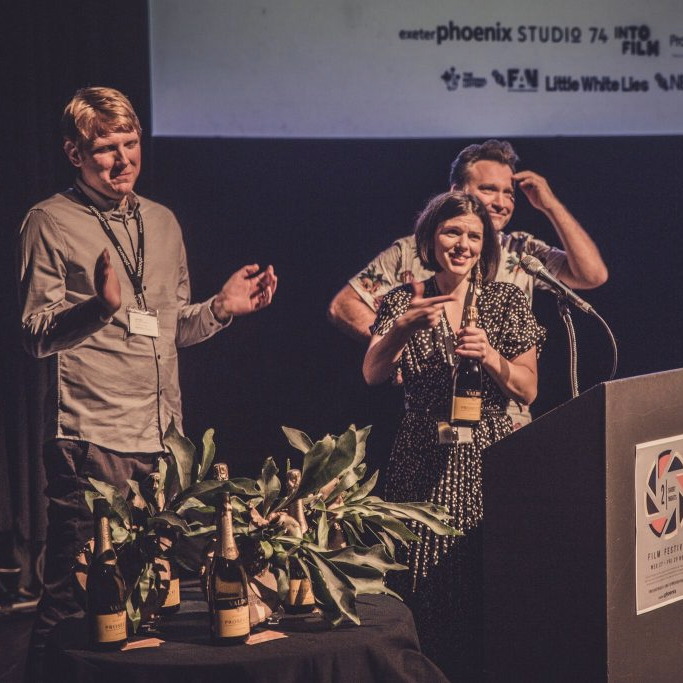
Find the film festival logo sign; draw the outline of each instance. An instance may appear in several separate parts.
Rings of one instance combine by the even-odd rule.
[[[645,510],[647,522],[650,530],[658,538],[668,539],[676,536],[679,531],[683,517],[683,459],[680,453],[672,449],[668,449],[659,454],[652,466],[648,475],[645,497]]]

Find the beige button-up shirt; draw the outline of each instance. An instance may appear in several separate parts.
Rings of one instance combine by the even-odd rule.
[[[208,301],[191,305],[189,276],[180,226],[172,212],[162,205],[132,194],[124,211],[77,180],[91,202],[103,213],[130,260],[134,265],[138,239],[134,208],[139,207],[144,227],[144,260],[143,293],[147,308],[158,311],[159,334],[157,338],[128,333],[128,307],[137,307],[132,284],[119,256],[98,221],[73,189],[53,196],[31,208],[20,229],[19,262],[23,341],[28,352],[37,357],[49,357],[49,385],[45,415],[45,439],[60,438],[88,441],[119,452],[153,452],[163,450],[162,436],[172,419],[182,429],[181,399],[176,349],[203,341],[224,327],[213,318]],[[109,323],[101,321],[93,277],[95,262],[106,246],[110,250],[111,262],[121,283],[122,305]]]

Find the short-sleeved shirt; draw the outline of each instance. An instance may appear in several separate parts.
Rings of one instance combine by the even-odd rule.
[[[434,275],[433,271],[424,268],[419,259],[414,234],[397,239],[389,248],[383,251],[348,282],[368,306],[374,310],[378,309],[384,295],[397,286],[414,281],[423,281]],[[545,284],[525,272],[519,265],[520,260],[525,253],[539,259],[550,273],[557,277],[566,261],[566,253],[549,245],[526,232],[513,232],[508,234],[500,233],[501,255],[496,281],[507,282],[517,285],[524,293],[531,306],[534,287],[546,288]]]

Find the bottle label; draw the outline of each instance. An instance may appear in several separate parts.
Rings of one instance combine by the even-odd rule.
[[[216,581],[216,590],[217,594],[221,599],[226,598],[240,598],[245,592],[244,585],[239,581]]]
[[[247,605],[232,609],[217,609],[215,613],[216,632],[216,636],[223,638],[226,637],[238,637],[246,635],[250,633],[249,614],[249,609]]]
[[[178,578],[170,579],[169,589],[165,600],[162,607],[174,607],[180,604],[180,590],[179,583],[180,583]]]
[[[315,603],[310,581],[307,577],[303,579],[290,579],[289,583],[288,602],[292,605],[311,605]]]
[[[451,417],[451,421],[457,421],[476,422],[481,419],[481,411],[482,399],[479,397],[453,397],[452,402]]]
[[[127,638],[126,623],[126,612],[123,610],[115,614],[99,615],[95,615],[95,633],[96,641],[102,643],[114,642],[123,640]]]

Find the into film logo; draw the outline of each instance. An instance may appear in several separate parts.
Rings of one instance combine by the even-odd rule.
[[[539,85],[539,74],[538,69],[532,68],[509,68],[502,71],[495,69],[492,73],[494,81],[500,86],[505,88],[511,92],[537,92]]]
[[[683,458],[679,452],[670,449],[664,451],[658,455],[649,472],[645,496],[645,512],[647,522],[652,533],[659,538],[672,538],[678,534],[683,516]]]

